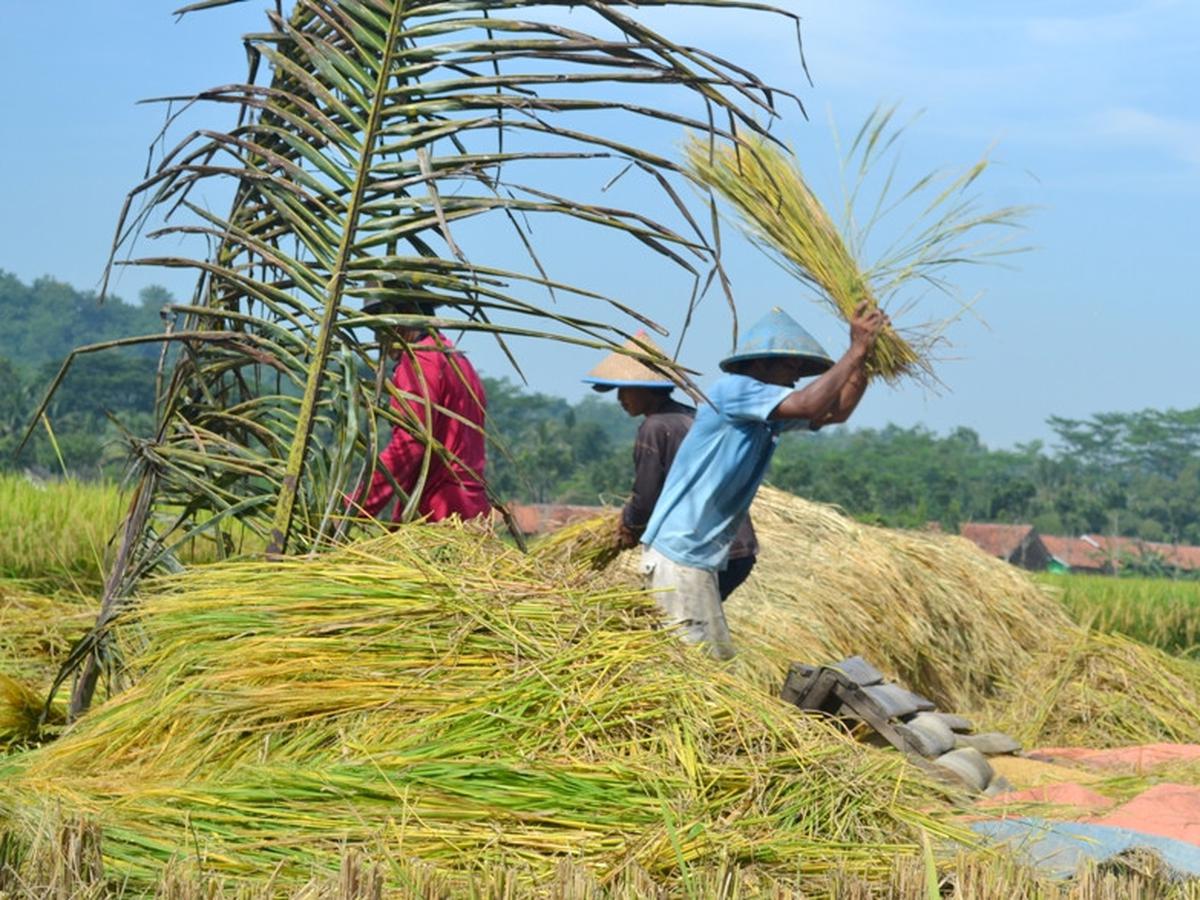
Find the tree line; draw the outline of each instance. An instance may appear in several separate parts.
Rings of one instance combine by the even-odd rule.
[[[809,499],[836,504],[863,521],[898,527],[924,527],[935,521],[951,532],[967,521],[1030,523],[1046,534],[1116,534],[1152,541],[1200,544],[1200,409],[1101,414],[1086,420],[1052,418],[1049,424],[1056,438],[1052,449],[1037,441],[1007,449],[991,449],[968,427],[940,435],[922,427],[835,428],[816,433],[784,434],[767,478],[771,484]],[[493,415],[515,455],[490,464],[507,489],[503,494],[540,502],[594,503],[623,497],[631,481],[633,424],[611,399],[589,398],[573,406],[558,398],[519,392],[509,383],[490,384]]]
[[[1154,541],[1200,544],[1200,407],[1195,409],[1100,413],[1088,419],[1051,418],[1052,447],[1037,441],[1007,449],[989,449],[970,428],[939,435],[923,427],[844,428],[784,435],[767,479],[774,485],[814,500],[835,503],[859,519],[892,526],[922,527],[935,520],[950,532],[966,521],[1026,522],[1049,534],[1112,533]],[[134,305],[115,300],[99,305],[94,296],[47,278],[28,285],[0,271],[0,315],[9,326],[0,331],[0,468],[32,467],[52,473],[60,470],[60,455],[73,473],[87,477],[119,474],[126,451],[125,433],[145,435],[152,423],[157,346],[93,354],[79,360],[48,412],[54,440],[43,426],[20,460],[11,455],[17,438],[64,357],[78,345],[162,330],[158,310],[170,298],[162,288],[148,288]],[[635,422],[625,415],[611,394],[589,396],[578,402],[526,390],[508,380],[484,377],[489,399],[489,478],[496,495],[521,502],[620,503],[630,486]]]

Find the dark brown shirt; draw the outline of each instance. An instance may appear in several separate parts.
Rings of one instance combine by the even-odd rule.
[[[669,399],[660,411],[646,415],[638,429],[633,451],[635,474],[631,495],[623,509],[622,520],[626,528],[636,535],[640,535],[646,527],[662,489],[668,471],[682,442],[694,420],[695,409]],[[729,558],[734,559],[757,555],[758,547],[753,527],[748,515],[741,524],[730,549]]]

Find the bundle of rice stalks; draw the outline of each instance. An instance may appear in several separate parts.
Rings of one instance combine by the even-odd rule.
[[[966,193],[988,166],[986,158],[947,182],[933,173],[922,178],[898,197],[892,197],[894,171],[884,180],[880,196],[863,218],[861,232],[852,233],[856,200],[869,175],[900,134],[888,133],[893,111],[876,111],[865,121],[849,151],[848,160],[857,170],[858,184],[846,201],[846,224],[840,230],[806,181],[797,160],[774,144],[756,136],[744,136],[734,145],[718,145],[694,136],[685,147],[687,165],[693,177],[716,192],[734,207],[748,236],[848,322],[861,302],[872,308],[894,306],[893,299],[914,280],[921,291],[932,285],[949,294],[953,291],[941,272],[955,263],[978,261],[993,253],[985,246],[966,243],[967,236],[987,226],[1012,226],[1024,210],[1010,207],[980,214]],[[893,383],[905,376],[933,380],[932,352],[947,322],[934,322],[904,329],[907,337],[888,327],[879,337],[868,361],[868,373]],[[875,263],[865,267],[861,261],[871,231],[886,215],[906,206],[916,202],[914,220],[902,227]]]
[[[987,715],[1028,746],[1069,745],[1102,748],[1162,741],[1195,743],[1200,737],[1200,662],[1175,657],[1122,636],[1080,631],[1064,634],[1059,650],[1039,655],[1030,665],[1014,670],[1011,687],[987,707]]]
[[[348,847],[395,859],[416,858],[451,872],[511,865],[535,881],[551,877],[562,860],[572,860],[603,880],[635,868],[664,885],[679,887],[691,866],[756,865],[794,882],[835,867],[884,872],[895,853],[916,852],[919,828],[945,834],[950,828],[918,810],[937,803],[895,754],[871,751],[743,683],[669,634],[654,629],[653,607],[642,593],[619,585],[599,586],[474,532],[427,526],[411,528],[313,560],[212,565],[152,584],[129,625],[134,687],[92,712],[55,743],[10,759],[0,776],[0,828],[28,837],[55,808],[72,809],[103,827],[105,863],[115,876],[148,886],[167,860],[235,879],[273,871],[279,885],[336,870]]]
[[[615,508],[603,514],[567,525],[542,537],[531,546],[530,551],[538,558],[554,560],[560,564],[577,565],[586,570],[602,571],[613,565],[623,555],[618,543],[620,520],[620,510]]]
[[[95,601],[75,594],[63,593],[48,597],[29,591],[23,583],[0,581],[0,752],[50,737],[63,720],[60,704],[53,703],[44,722],[42,716],[47,694],[55,674],[74,643],[87,629],[95,617]]]
[[[4,675],[0,673],[0,751],[36,740],[41,730],[40,720],[44,699],[42,692],[27,684]]]

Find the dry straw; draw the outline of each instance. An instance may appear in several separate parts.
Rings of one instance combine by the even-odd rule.
[[[1193,743],[1200,735],[1200,663],[1190,659],[1176,657],[1126,637],[1081,630],[1064,634],[1057,652],[1041,654],[1031,665],[1016,673],[1011,688],[1003,693],[1003,703],[992,703],[990,713],[996,722],[1031,745],[1120,746],[1163,741]]]
[[[69,652],[72,644],[89,626],[94,619],[94,600],[80,595],[61,593],[48,596],[32,591],[22,582],[0,581],[0,747],[27,744],[50,735],[61,718],[57,704],[51,710],[47,721],[41,721],[46,698],[55,673]]]
[[[758,563],[750,578],[725,605],[738,654],[732,667],[763,690],[778,690],[790,661],[819,662],[861,653],[891,676],[936,701],[941,709],[973,715],[980,726],[1006,729],[1030,745],[1075,743],[1104,748],[1145,740],[1194,740],[1200,729],[1200,662],[1175,658],[1132,640],[1095,634],[1071,622],[1052,592],[1041,587],[1027,573],[986,555],[965,539],[942,534],[885,529],[857,523],[831,507],[763,487],[751,511],[761,546]],[[579,559],[601,559],[607,527],[593,520],[560,532],[535,552],[555,551]],[[632,553],[622,555],[600,575],[607,581],[636,582]]]
[[[552,879],[560,863],[571,859],[603,882],[635,869],[670,890],[681,890],[693,868],[754,866],[792,886],[837,869],[882,874],[897,853],[917,853],[921,827],[938,836],[957,832],[933,814],[939,790],[916,780],[899,757],[858,746],[821,721],[802,716],[658,629],[646,595],[516,551],[477,531],[428,526],[402,529],[390,536],[311,560],[205,566],[151,585],[124,631],[137,637],[129,656],[135,685],[91,713],[56,742],[13,758],[0,771],[0,828],[31,841],[55,809],[70,809],[103,827],[105,863],[113,877],[149,887],[166,864],[249,881],[273,871],[281,886],[337,869],[348,848],[397,859],[416,858],[452,874],[511,866],[533,882]]]
[[[846,201],[845,224],[839,228],[804,178],[798,161],[776,144],[756,136],[744,136],[735,144],[720,144],[693,136],[684,149],[691,175],[718,194],[734,208],[746,233],[847,322],[859,304],[895,309],[898,299],[908,305],[930,286],[953,296],[953,286],[945,280],[945,269],[959,263],[981,261],[1002,251],[994,241],[978,241],[979,235],[995,226],[1012,226],[1025,211],[1014,206],[980,213],[970,192],[989,162],[984,159],[957,175],[928,174],[905,190],[896,190],[894,165],[882,179],[877,200],[860,216],[861,197],[903,130],[892,126],[893,110],[877,110],[867,119],[850,147],[847,159],[857,181]],[[868,372],[891,383],[905,377],[934,381],[932,354],[949,320],[883,331],[868,360]],[[862,261],[875,226],[907,213],[912,219],[897,228],[876,261],[868,266]]]

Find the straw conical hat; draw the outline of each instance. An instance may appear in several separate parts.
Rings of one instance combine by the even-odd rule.
[[[594,390],[605,391],[620,387],[640,387],[670,389],[675,386],[670,379],[633,357],[614,351],[607,356],[581,380],[592,385]],[[642,331],[635,333],[634,339],[624,342],[622,349],[635,353],[644,354],[651,350],[666,358],[666,354]]]
[[[719,365],[723,371],[729,371],[729,365],[736,362],[760,358],[783,357],[803,360],[806,365],[800,377],[806,377],[823,373],[833,366],[834,360],[809,333],[779,307],[775,307],[747,331],[732,355],[722,360]]]

